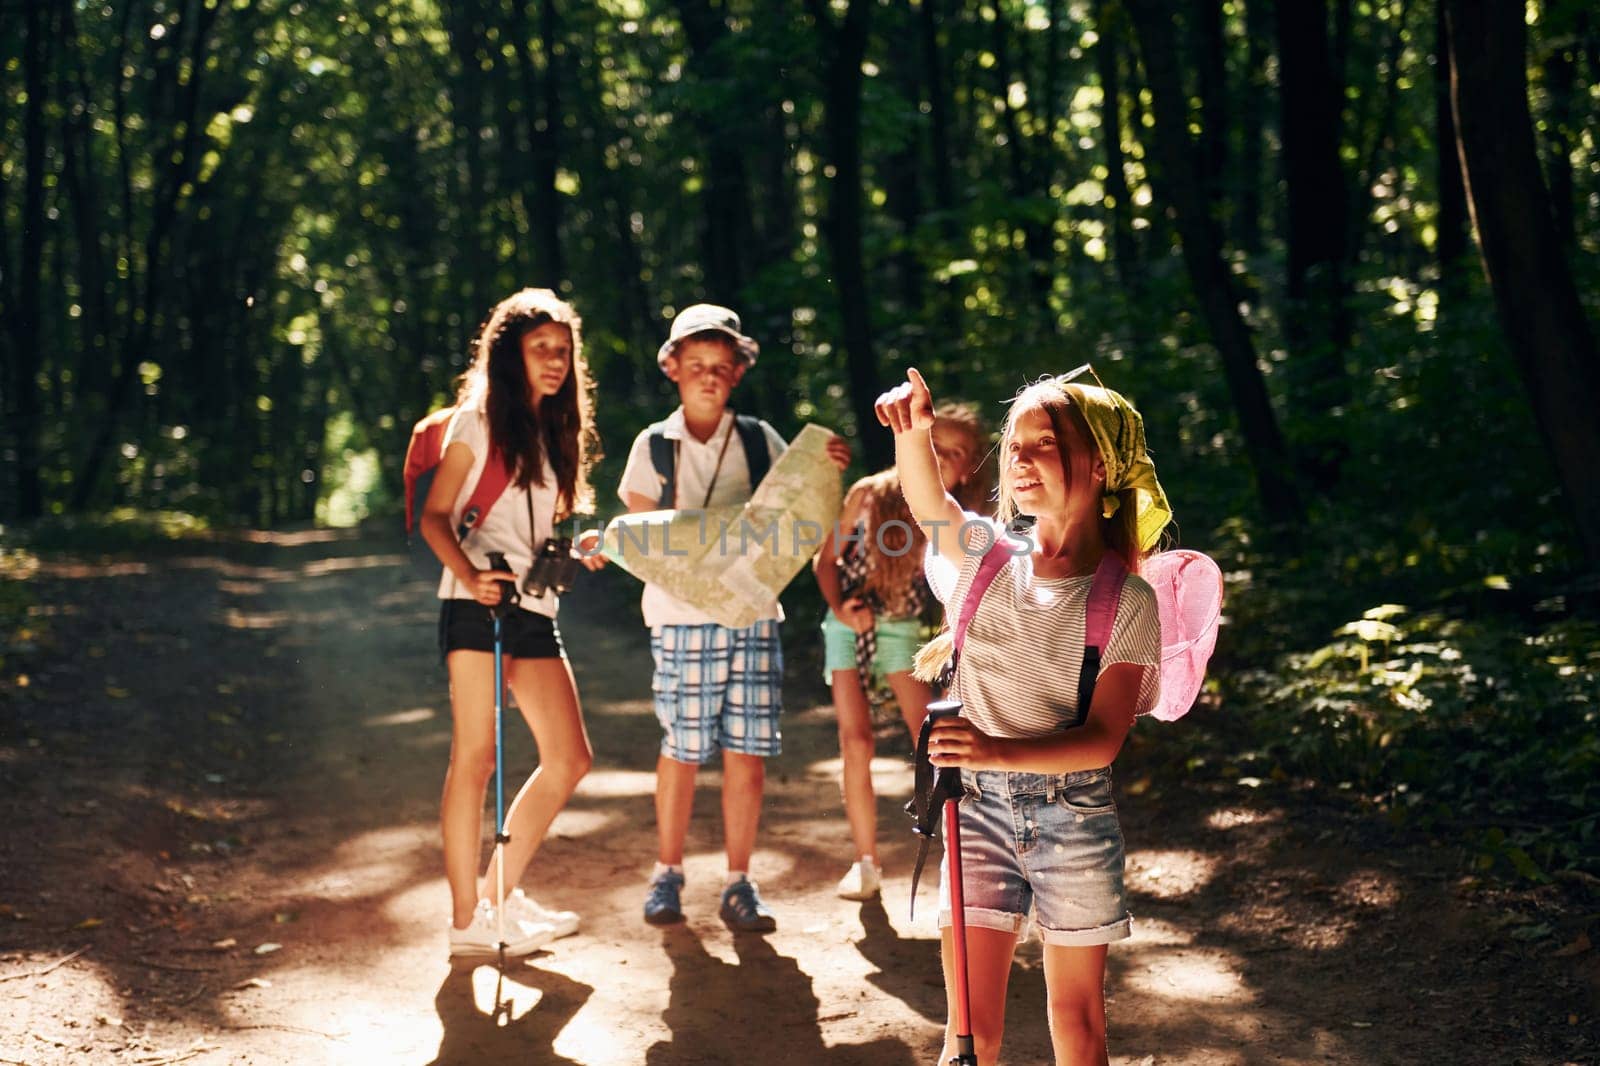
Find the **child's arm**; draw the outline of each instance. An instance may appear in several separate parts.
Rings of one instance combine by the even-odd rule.
[[[923,378],[914,367],[907,370],[908,381],[882,394],[874,405],[879,422],[894,432],[897,469],[903,495],[910,510],[939,554],[958,567],[964,562],[965,548],[959,533],[965,518],[960,506],[945,489],[940,476],[931,440],[931,430],[934,421],[931,394]]]
[[[474,463],[474,456],[470,447],[460,440],[448,445],[438,466],[420,518],[420,528],[423,538],[442,563],[478,602],[491,606],[498,604],[502,596],[501,583],[505,578],[490,571],[478,569],[462,549],[452,526],[452,512],[455,501]]]
[[[935,719],[929,743],[930,760],[938,767],[958,766],[976,770],[997,770],[1038,773],[1060,773],[1108,767],[1119,753],[1135,716],[1135,706],[1144,670],[1157,667],[1118,662],[1099,676],[1089,714],[1082,726],[1037,738],[1011,739],[988,737],[964,717]]]
[[[863,624],[869,627],[873,622],[871,611],[855,598],[845,601],[839,582],[837,562],[838,554],[838,537],[841,530],[854,530],[859,518],[866,492],[861,483],[856,483],[846,496],[838,522],[829,530],[812,562],[814,576],[826,602],[836,619],[860,632]],[[866,616],[864,620],[859,617],[864,611]]]

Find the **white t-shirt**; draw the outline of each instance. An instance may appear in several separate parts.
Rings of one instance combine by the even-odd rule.
[[[678,447],[675,478],[678,509],[743,505],[753,494],[745,450],[734,425],[734,412],[726,410],[717,428],[706,442],[699,441],[687,430],[681,405],[662,424],[663,435]],[[659,498],[665,479],[655,468],[650,455],[649,428],[634,439],[617,493],[626,506],[631,492],[655,501]],[[645,584],[641,604],[645,624],[652,629],[664,625],[693,625],[714,623],[707,614],[651,583]],[[761,422],[773,463],[787,448],[786,442],[769,424]],[[783,620],[781,607],[775,597],[762,611],[760,619]]]
[[[1024,738],[1048,735],[1077,720],[1077,685],[1085,641],[1086,607],[1094,576],[1040,578],[1035,575],[1031,553],[1008,558],[982,597],[967,630],[951,695],[965,704],[963,712],[981,731],[995,737]],[[1122,588],[1115,619],[1101,659],[1100,675],[1117,662],[1145,666],[1135,705],[1137,714],[1152,710],[1159,692],[1160,624],[1155,595],[1147,581],[1130,573]],[[959,570],[929,547],[925,567],[933,593],[944,603],[952,629],[983,557],[981,534],[974,534],[975,550],[964,558]],[[969,512],[965,517],[1000,532],[1001,526]]]
[[[519,584],[530,568],[534,550],[553,534],[553,520],[557,495],[557,480],[547,456],[544,461],[543,486],[531,485],[525,490],[512,481],[461,545],[473,565],[487,570],[489,551],[503,552]],[[453,505],[451,517],[452,530],[457,528],[490,453],[488,419],[481,406],[458,409],[447,427],[442,450],[460,441],[472,451],[473,463]],[[475,599],[472,593],[447,566],[443,571],[437,593],[440,599]],[[523,595],[518,606],[555,619],[559,597],[549,592],[538,598]]]

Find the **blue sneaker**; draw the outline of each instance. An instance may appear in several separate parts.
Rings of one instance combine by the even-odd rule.
[[[644,906],[644,918],[647,923],[655,925],[672,924],[683,920],[681,905],[681,891],[685,882],[683,873],[666,870],[653,879]]]
[[[734,931],[764,933],[776,930],[776,916],[761,900],[755,883],[744,877],[723,890],[719,915],[726,925]]]

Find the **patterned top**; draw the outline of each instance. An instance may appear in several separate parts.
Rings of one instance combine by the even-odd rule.
[[[1032,555],[1010,558],[996,574],[970,621],[951,695],[964,703],[964,715],[987,735],[1008,738],[1038,737],[1081,723],[1085,710],[1077,706],[1077,680],[1083,657],[1087,602],[1093,575],[1041,579],[1034,574]],[[1101,675],[1115,663],[1145,666],[1134,710],[1142,714],[1154,707],[1159,690],[1160,624],[1154,592],[1145,580],[1131,573],[1123,586],[1111,634],[1101,657]],[[930,543],[926,567],[933,592],[943,600],[949,618],[956,618],[984,553],[975,551],[965,557],[959,570],[934,553]],[[968,513],[965,518],[999,529],[987,519]]]
[[[865,587],[876,553],[867,549],[870,535],[864,518],[854,527],[853,538],[844,541],[836,559],[842,600],[860,596],[880,620],[901,620],[919,617],[926,606],[930,595],[925,576],[919,570],[907,588],[896,590],[887,602],[877,591]],[[855,653],[857,669],[864,689],[872,691],[871,666],[876,653],[875,626],[855,635]]]

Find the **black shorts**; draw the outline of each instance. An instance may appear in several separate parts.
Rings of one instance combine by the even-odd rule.
[[[494,627],[489,608],[473,600],[451,599],[442,601],[439,619],[439,643],[442,657],[455,650],[472,650],[492,653],[494,649]],[[514,606],[502,623],[502,653],[516,659],[563,658],[564,652],[554,619]]]

